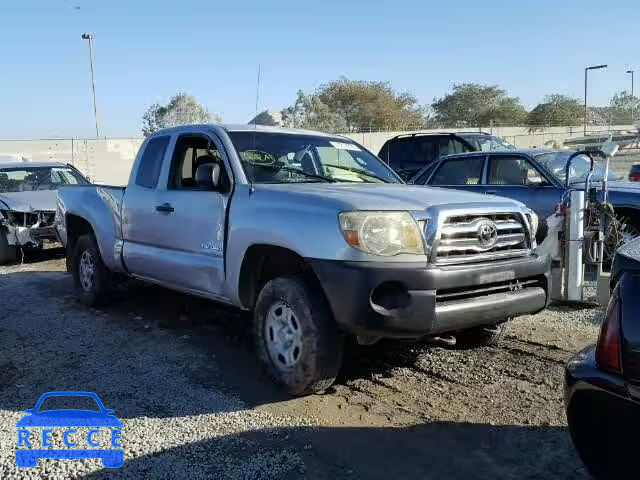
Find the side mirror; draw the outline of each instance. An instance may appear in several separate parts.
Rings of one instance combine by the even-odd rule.
[[[195,177],[195,181],[198,186],[208,190],[215,190],[218,188],[220,177],[220,165],[215,163],[207,163],[199,166],[196,171]]]

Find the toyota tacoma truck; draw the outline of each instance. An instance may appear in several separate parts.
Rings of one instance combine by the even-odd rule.
[[[65,246],[79,301],[90,306],[106,302],[116,279],[125,275],[253,312],[253,326],[257,355],[270,377],[290,394],[301,395],[324,390],[332,384],[340,368],[345,337],[352,335],[362,344],[370,344],[383,337],[427,339],[470,346],[494,345],[503,336],[508,319],[544,309],[548,301],[548,256],[536,250],[537,216],[517,201],[452,190],[407,185],[376,156],[349,138],[308,131],[256,126],[191,125],[161,130],[146,138],[137,156],[127,188],[90,185],[60,188],[55,223],[60,240]]]

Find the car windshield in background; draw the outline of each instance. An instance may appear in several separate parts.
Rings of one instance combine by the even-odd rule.
[[[566,181],[566,166],[569,158],[575,151],[562,151],[560,152],[549,152],[537,154],[534,157],[553,174],[557,179],[563,183]],[[570,176],[570,183],[575,183],[584,182],[590,169],[591,160],[585,155],[580,155],[572,161]],[[604,176],[604,168],[600,162],[595,161],[592,181],[601,181]],[[608,181],[621,180],[620,176],[610,171],[608,177]]]
[[[352,182],[357,183],[402,183],[379,159],[347,139],[308,135],[256,132],[230,132],[229,134],[241,160],[247,178],[254,183]]]
[[[88,184],[88,181],[72,168],[62,167],[21,167],[17,168],[13,167],[0,169],[0,193],[10,193],[41,190],[54,190],[63,185],[69,185]]]
[[[471,134],[457,134],[471,144],[477,151],[500,151],[517,149],[516,147],[502,139],[502,138],[491,135]]]

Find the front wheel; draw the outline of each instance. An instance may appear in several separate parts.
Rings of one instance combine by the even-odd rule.
[[[480,327],[476,327],[471,329],[459,332],[456,336],[456,347],[465,348],[469,349],[497,345],[503,338],[506,332],[508,322],[506,320],[505,322],[498,324]]]
[[[284,276],[269,281],[260,292],[254,311],[254,337],[257,354],[265,369],[273,381],[291,395],[303,395],[323,391],[333,383],[340,369],[344,345],[343,335],[339,332],[324,296],[319,288],[312,288],[309,283],[299,276]]]
[[[93,234],[87,234],[80,237],[77,242],[72,261],[71,269],[73,274],[74,284],[78,300],[85,305],[90,306],[96,306],[107,302],[112,286],[112,277],[111,273],[103,263],[97,243]]]

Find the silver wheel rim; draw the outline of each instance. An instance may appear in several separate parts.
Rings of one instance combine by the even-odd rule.
[[[88,292],[92,290],[94,286],[95,268],[95,260],[93,256],[88,250],[83,251],[80,259],[79,272],[79,277],[80,283],[83,289]]]
[[[300,324],[294,311],[285,302],[279,301],[273,304],[268,311],[265,326],[265,335],[267,347],[270,356],[275,365],[281,369],[291,369],[296,366],[302,355],[302,334]]]

